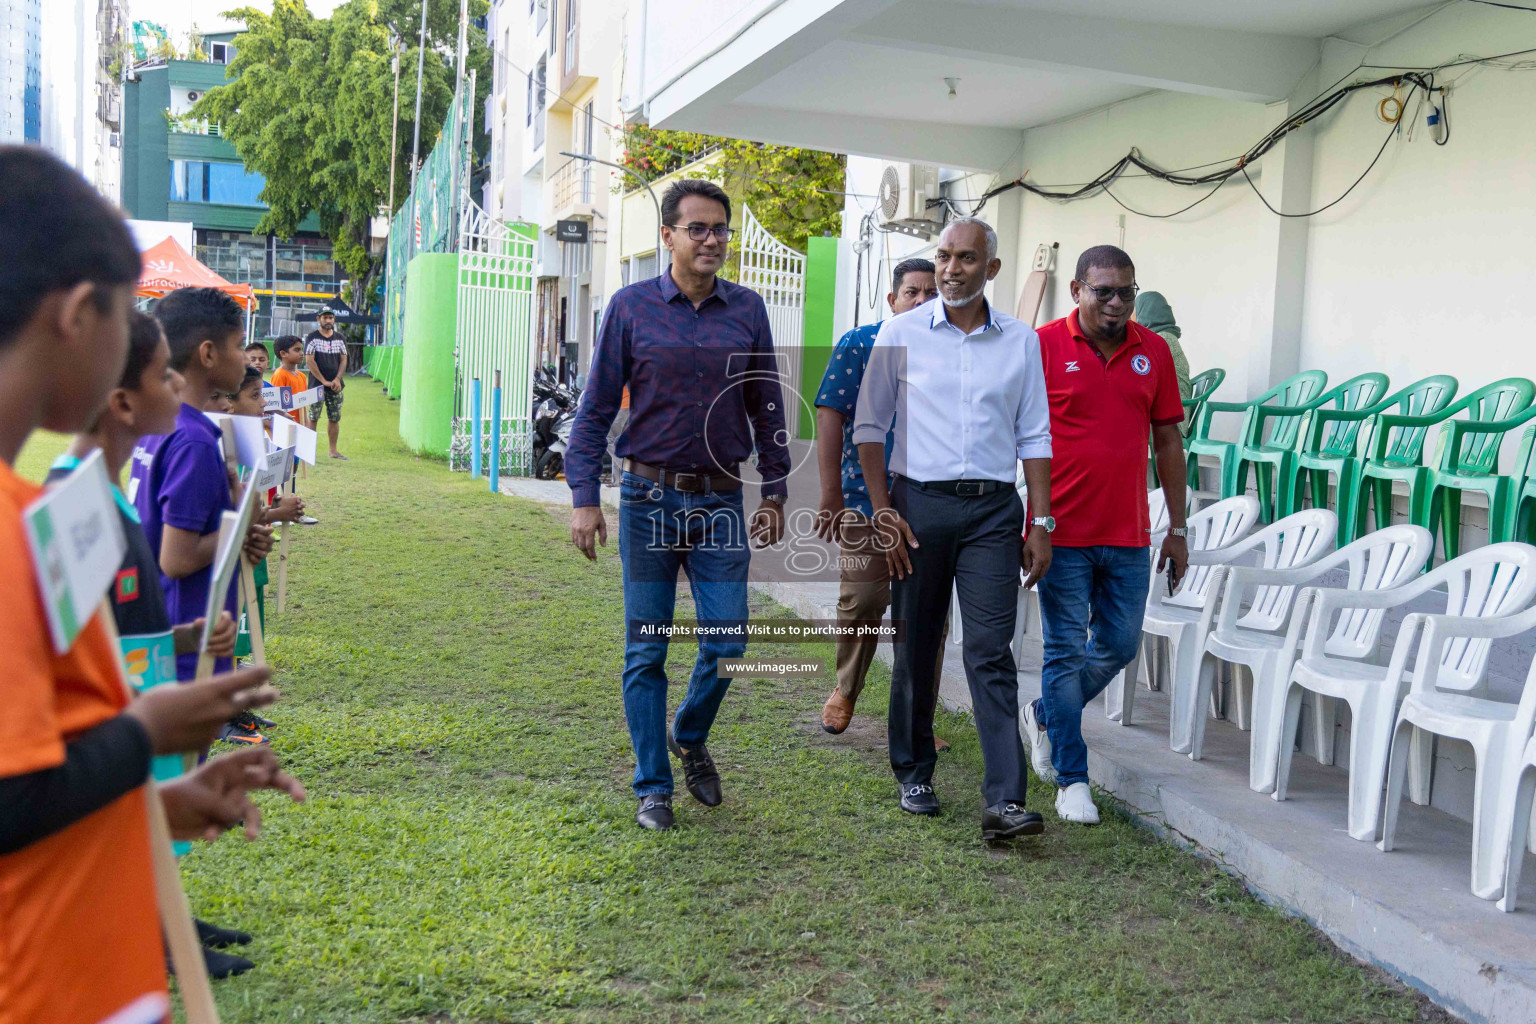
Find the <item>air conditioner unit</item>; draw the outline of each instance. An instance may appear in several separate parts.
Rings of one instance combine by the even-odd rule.
[[[929,204],[941,198],[939,169],[935,166],[914,164],[889,164],[883,170],[879,190],[879,209],[885,229],[924,238],[929,238],[941,231],[943,224],[943,206]]]
[[[190,103],[196,103],[201,97],[201,92],[194,90],[190,90],[187,94],[187,98]]]

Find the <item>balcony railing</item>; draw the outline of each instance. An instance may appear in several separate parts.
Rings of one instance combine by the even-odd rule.
[[[221,122],[195,119],[184,116],[168,116],[167,121],[170,132],[176,134],[186,134],[219,137],[223,136]]]
[[[593,204],[593,176],[590,162],[586,161],[570,160],[556,171],[552,182],[556,209],[564,210],[578,204],[589,205]]]

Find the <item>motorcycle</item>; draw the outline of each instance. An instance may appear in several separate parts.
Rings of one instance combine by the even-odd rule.
[[[532,446],[533,475],[536,479],[555,480],[563,469],[563,462],[580,397],[580,389],[560,383],[544,367],[535,372],[533,393],[535,401]]]

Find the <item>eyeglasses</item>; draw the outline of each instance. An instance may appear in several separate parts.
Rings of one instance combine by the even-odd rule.
[[[675,230],[686,230],[690,239],[701,242],[706,240],[711,234],[722,241],[728,242],[735,235],[735,230],[724,225],[711,226],[698,223],[692,223],[687,225],[670,225]]]
[[[1084,282],[1078,282],[1081,286],[1091,292],[1098,303],[1105,304],[1117,295],[1123,303],[1133,303],[1139,291],[1139,285],[1135,284],[1121,288],[1089,286]]]

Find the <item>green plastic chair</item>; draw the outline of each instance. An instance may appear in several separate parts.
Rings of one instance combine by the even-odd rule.
[[[1253,430],[1255,409],[1266,406],[1294,408],[1305,405],[1323,391],[1327,381],[1326,373],[1319,370],[1309,370],[1289,378],[1254,399],[1246,402],[1219,402],[1207,400],[1202,408],[1194,433],[1186,447],[1188,452],[1188,477],[1193,487],[1199,483],[1198,457],[1202,455],[1212,456],[1218,462],[1221,497],[1226,498],[1236,495],[1236,474],[1239,446],[1256,443]],[[1211,419],[1218,413],[1244,413],[1244,423],[1238,442],[1226,442],[1210,437]],[[1298,421],[1289,419],[1287,428],[1293,441]]]
[[[1529,407],[1536,385],[1523,378],[1509,378],[1485,386],[1436,411],[1415,415],[1380,413],[1373,418],[1360,450],[1363,454],[1355,503],[1356,537],[1364,533],[1367,504],[1375,503],[1375,528],[1384,528],[1390,523],[1393,482],[1403,481],[1409,488],[1409,522],[1430,528],[1433,469],[1422,464],[1423,446],[1429,427],[1442,425],[1434,461],[1437,467],[1446,461],[1447,429],[1453,424],[1496,423]],[[1456,433],[1458,443],[1449,447],[1453,453],[1460,448],[1461,431]],[[1466,411],[1468,419],[1456,422],[1451,418]]]
[[[1305,416],[1298,438],[1299,447],[1288,489],[1288,500],[1282,499],[1281,515],[1290,515],[1304,507],[1305,490],[1310,481],[1312,506],[1327,508],[1329,475],[1337,476],[1336,503],[1339,516],[1338,546],[1342,547],[1356,539],[1359,525],[1358,509],[1363,457],[1361,449],[1369,446],[1369,423],[1375,416],[1395,407],[1402,415],[1417,416],[1440,412],[1454,397],[1460,385],[1455,377],[1437,374],[1414,383],[1371,405],[1353,409],[1317,408]]]
[[[1475,413],[1465,420],[1453,420],[1441,427],[1434,469],[1430,473],[1427,503],[1431,534],[1439,533],[1446,561],[1460,555],[1460,516],[1463,492],[1472,491],[1484,493],[1488,498],[1490,534],[1509,520],[1516,482],[1511,476],[1497,473],[1504,436],[1535,417],[1536,383],[1523,378],[1508,378],[1482,390],[1489,392]]]
[[[1220,368],[1213,368],[1202,372],[1190,379],[1191,397],[1182,400],[1184,412],[1184,421],[1182,427],[1186,448],[1193,431],[1196,420],[1210,395],[1224,382],[1226,371]]]
[[[1216,390],[1225,379],[1226,370],[1214,367],[1203,372],[1190,379],[1191,393],[1189,398],[1182,399],[1184,414],[1181,430],[1184,446],[1187,451],[1194,423],[1207,398]],[[1156,488],[1160,485],[1154,456],[1149,450],[1149,488]]]
[[[1536,426],[1532,426],[1524,432],[1512,478],[1518,488],[1511,502],[1508,518],[1500,525],[1500,532],[1496,537],[1493,533],[1494,524],[1490,521],[1490,542],[1516,540],[1531,544],[1536,536]]]
[[[1271,522],[1279,515],[1289,514],[1298,453],[1302,448],[1309,416],[1330,406],[1342,412],[1372,406],[1390,385],[1387,376],[1376,371],[1356,376],[1306,403],[1293,406],[1259,406],[1250,412],[1249,441],[1240,445],[1234,470],[1234,493],[1245,493],[1250,466],[1256,479],[1262,522]]]

